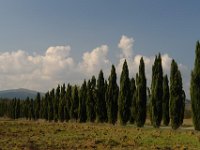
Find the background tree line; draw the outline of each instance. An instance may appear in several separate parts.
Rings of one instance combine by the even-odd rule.
[[[49,91],[42,98],[39,93],[38,93],[35,99],[31,99],[21,100],[17,99],[0,101],[0,116],[6,116],[14,119],[23,118],[31,120],[44,119],[48,121],[55,121],[68,122],[69,120],[73,120],[77,122],[107,122],[113,124],[118,122],[125,126],[128,122],[132,124],[135,123],[139,127],[143,127],[148,113],[152,126],[158,129],[162,123],[167,126],[170,122],[172,128],[176,129],[182,125],[184,117],[185,99],[185,93],[182,86],[182,80],[181,73],[175,60],[172,60],[171,65],[170,76],[169,80],[167,75],[163,75],[162,60],[161,56],[159,53],[155,58],[152,68],[152,78],[151,87],[147,89],[145,71],[145,64],[143,58],[140,59],[139,70],[135,78],[129,78],[129,69],[126,60],[124,62],[120,78],[120,87],[117,83],[117,76],[115,66],[112,65],[110,74],[107,81],[104,78],[103,70],[100,70],[97,80],[95,76],[88,80],[84,80],[81,86],[74,85],[73,87],[70,83],[66,86],[65,84],[56,86],[58,87]],[[192,72],[191,87],[191,96],[194,126],[196,130],[200,130],[200,52],[200,45],[197,41],[196,48],[195,68]]]

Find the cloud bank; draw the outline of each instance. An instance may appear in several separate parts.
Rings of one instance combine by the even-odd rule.
[[[0,90],[16,88],[25,88],[37,90],[45,92],[58,84],[67,83],[80,84],[84,79],[88,79],[93,75],[98,75],[101,68],[105,75],[105,79],[109,75],[112,63],[108,57],[109,49],[109,45],[102,45],[84,53],[83,52],[82,59],[77,63],[70,55],[71,48],[68,44],[67,46],[55,46],[49,47],[43,55],[35,54],[30,54],[25,51],[21,50],[10,52],[4,52],[0,53]],[[117,71],[118,77],[119,78],[124,61],[126,58],[129,68],[130,77],[134,77],[138,70],[139,63],[142,56],[144,58],[146,75],[149,85],[151,81],[151,73],[152,65],[154,61],[155,57],[153,56],[145,56],[138,54],[134,54],[133,48],[135,40],[126,36],[122,35],[121,39],[120,39],[118,44],[119,52],[120,57],[117,64],[115,64]],[[162,54],[162,62],[164,73],[169,74],[171,62],[172,58],[167,54]],[[187,67],[180,63],[180,70],[186,74],[183,78],[188,80],[187,75],[189,71],[188,71]],[[189,88],[187,81],[184,88]]]

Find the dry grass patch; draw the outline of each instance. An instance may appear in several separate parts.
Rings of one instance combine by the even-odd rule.
[[[187,125],[175,131],[174,131],[169,127],[162,127],[159,129],[155,129],[147,125],[143,128],[138,128],[133,125],[129,125],[125,126],[105,124],[89,123],[82,123],[84,124],[69,122],[71,123],[57,123],[51,122],[51,123],[40,120],[41,121],[11,120],[0,120],[0,148],[4,150],[5,149],[20,149],[18,150],[25,149],[29,150],[48,149],[52,150],[61,149],[126,149],[200,149],[200,133],[196,131],[188,129],[188,127],[191,127],[191,120],[187,120],[186,124]]]

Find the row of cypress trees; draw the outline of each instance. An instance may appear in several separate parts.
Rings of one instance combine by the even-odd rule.
[[[171,119],[171,125],[173,129],[177,129],[182,124],[184,116],[185,96],[182,86],[182,80],[180,71],[177,64],[173,59],[171,64],[170,81],[170,89],[169,87],[169,83],[167,75],[163,76],[162,61],[160,53],[155,59],[152,69],[152,79],[151,88],[147,90],[145,71],[145,64],[143,58],[140,59],[139,71],[136,75],[136,78],[129,78],[129,71],[127,63],[125,59],[120,78],[120,89],[117,84],[117,77],[114,65],[112,65],[111,72],[107,82],[104,78],[103,72],[101,69],[97,81],[94,75],[89,81],[84,80],[83,84],[79,87],[68,84],[66,89],[65,84],[49,91],[42,98],[39,93],[35,99],[35,100],[27,98],[26,100],[17,100],[15,99],[7,103],[7,116],[15,119],[23,117],[36,120],[41,118],[50,121],[66,121],[73,120],[81,122],[87,122],[85,121],[94,122],[94,121],[101,122],[108,122],[114,125],[118,120],[122,125],[126,125],[127,122],[134,123],[139,127],[144,126],[147,115],[147,107],[149,111],[149,115],[152,125],[157,129],[161,124],[162,119],[165,126],[168,125]]]
[[[163,76],[162,61],[160,53],[155,59],[152,69],[152,75],[151,92],[149,97],[150,99],[149,110],[150,118],[152,125],[156,128],[158,128],[161,124],[162,118],[163,120],[164,125],[168,125],[171,119],[171,125],[173,129],[177,129],[183,122],[184,117],[185,101],[185,93],[182,86],[182,79],[180,71],[177,64],[173,59],[171,64],[170,79],[170,88],[169,88],[167,75]]]

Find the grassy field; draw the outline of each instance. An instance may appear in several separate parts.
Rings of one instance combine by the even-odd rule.
[[[13,120],[0,119],[0,149],[4,150],[5,149],[11,150],[12,149],[25,149],[36,150],[41,149],[43,150],[50,149],[54,150],[59,149],[125,149],[176,149],[200,149],[200,133],[192,129],[191,124],[192,126],[191,120],[185,120],[184,126],[174,132],[170,127],[162,127],[159,129],[155,129],[148,125],[149,123],[143,128],[138,128],[133,125],[129,125],[125,126],[104,124],[90,123],[86,123],[82,124],[78,123],[51,123],[40,120],[35,122],[34,121],[18,120],[13,121]]]

